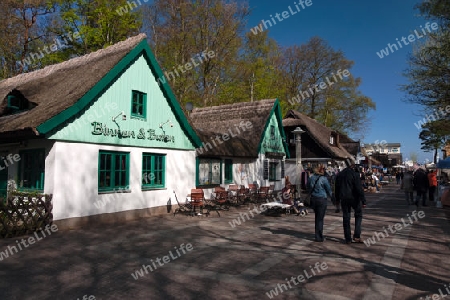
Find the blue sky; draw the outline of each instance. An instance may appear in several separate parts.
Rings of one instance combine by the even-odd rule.
[[[305,43],[313,36],[318,36],[326,41],[336,50],[341,49],[347,58],[354,61],[354,67],[350,70],[353,75],[362,79],[361,91],[376,103],[378,109],[370,114],[372,122],[370,127],[366,132],[364,142],[369,143],[384,140],[388,142],[398,142],[402,145],[401,150],[404,159],[409,158],[412,151],[418,154],[419,162],[423,162],[426,158],[432,160],[432,153],[426,153],[420,150],[419,131],[414,124],[425,117],[420,107],[402,101],[407,96],[398,88],[403,84],[407,83],[406,78],[401,75],[408,66],[408,58],[416,42],[405,45],[382,59],[375,53],[386,47],[388,43],[396,44],[396,38],[400,39],[413,33],[416,28],[420,34],[420,26],[424,27],[427,21],[419,16],[419,12],[413,8],[420,0],[382,0],[378,1],[334,0],[312,0],[312,5],[302,10],[298,0],[248,0],[248,4],[252,10],[247,26],[249,31],[263,19],[270,20],[270,16],[285,11],[289,11],[289,6],[296,12],[295,3],[300,7],[300,12],[293,14],[289,13],[289,17],[269,28],[269,36],[278,42],[279,46],[299,45]],[[425,39],[421,37],[420,42]]]

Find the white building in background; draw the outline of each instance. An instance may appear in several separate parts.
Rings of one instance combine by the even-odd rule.
[[[381,143],[365,144],[364,145],[364,146],[366,153],[370,155],[376,152],[380,153],[381,154],[401,154],[401,144],[399,143],[387,143],[379,142]]]

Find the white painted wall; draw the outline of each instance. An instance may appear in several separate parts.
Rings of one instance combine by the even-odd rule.
[[[289,181],[294,184],[298,184],[300,180],[300,174],[298,173],[296,164],[295,160],[286,160],[285,163],[285,175],[288,176],[289,176]]]
[[[263,162],[266,156],[260,153],[257,159],[231,158],[233,162],[233,183],[231,184],[243,185],[248,188],[248,184],[252,184],[256,183],[259,186],[270,186],[271,184],[275,184],[275,190],[281,190],[284,186],[284,178],[282,178],[278,181],[274,182],[267,180],[263,180]],[[213,192],[215,188],[204,188],[205,198],[210,199]],[[228,190],[229,184],[221,184],[222,188],[223,186]],[[224,170],[222,167],[222,178],[224,178]]]
[[[175,190],[180,201],[184,200],[186,196],[195,185],[195,151],[191,151],[129,147],[123,147],[103,145],[62,142],[55,142],[46,161],[46,172],[45,193],[53,193],[53,208],[54,220],[139,209],[162,206],[166,206],[173,193],[171,191]],[[130,193],[116,193],[98,194],[98,160],[99,150],[104,150],[130,152]],[[164,189],[145,191],[141,191],[142,156],[143,152],[166,154],[166,176]],[[172,205],[176,204],[175,199],[172,199]]]

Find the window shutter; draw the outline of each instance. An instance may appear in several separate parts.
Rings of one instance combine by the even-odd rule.
[[[267,159],[265,159],[263,163],[263,178],[264,180],[268,180],[269,178],[269,160]]]
[[[282,180],[285,176],[285,162],[283,159],[281,162],[281,178]]]

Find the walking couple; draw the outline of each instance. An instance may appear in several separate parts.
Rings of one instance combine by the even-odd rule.
[[[322,165],[314,169],[314,174],[310,177],[307,185],[311,195],[311,206],[314,210],[315,214],[315,242],[324,242],[323,232],[324,218],[327,208],[327,196],[331,198],[335,197],[334,202],[340,203],[343,213],[343,224],[345,243],[349,244],[353,242],[357,243],[361,243],[362,208],[366,206],[366,201],[359,176],[354,169],[355,167],[353,159],[348,158],[345,160],[346,168],[337,174],[335,182],[335,192],[333,196],[330,184],[324,174],[326,170]],[[354,211],[355,221],[355,230],[352,239],[350,226],[351,212],[352,207]]]

